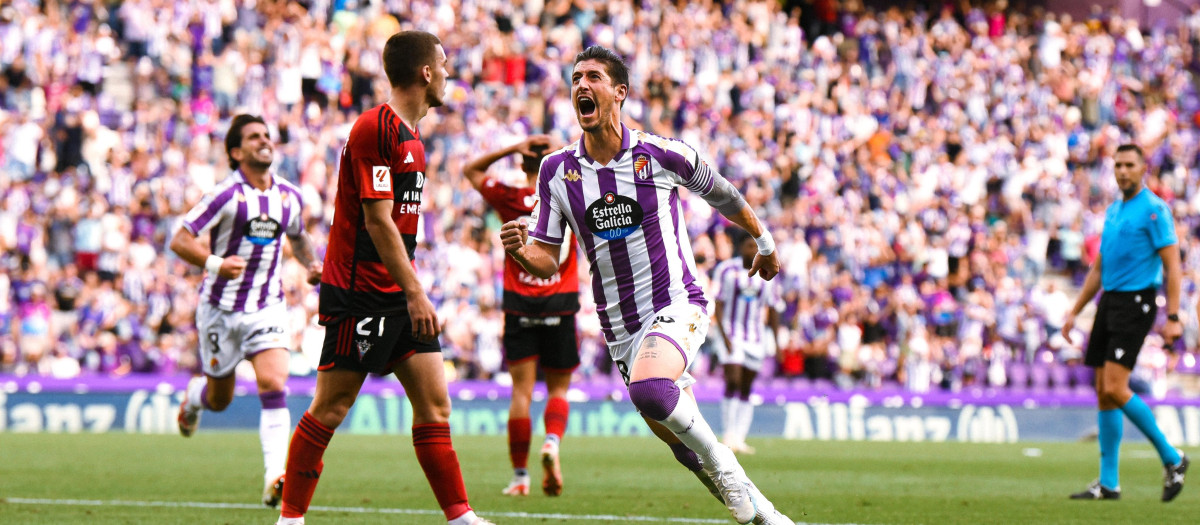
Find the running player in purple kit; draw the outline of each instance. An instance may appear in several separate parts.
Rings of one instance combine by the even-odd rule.
[[[767,334],[774,338],[775,348],[779,348],[777,336],[780,326],[780,312],[784,306],[775,281],[761,281],[746,274],[758,250],[752,239],[740,230],[732,230],[729,236],[738,255],[717,265],[714,273],[717,289],[714,316],[717,320],[716,328],[722,339],[724,350],[719,356],[725,378],[725,390],[721,405],[723,442],[737,453],[754,454],[754,449],[745,443],[753,418],[753,404],[750,398],[751,388],[766,356]]]
[[[568,225],[575,232],[591,264],[593,292],[602,329],[611,356],[627,384],[629,397],[658,436],[670,445],[678,460],[699,476],[721,499],[738,523],[791,524],[752,483],[729,448],[721,444],[701,414],[689,387],[696,382],[686,371],[698,352],[709,325],[707,302],[699,283],[679,200],[678,187],[689,189],[755,238],[759,249],[747,274],[770,280],[779,272],[780,265],[772,237],[739,192],[684,143],[625,127],[621,122],[621,107],[628,94],[628,67],[620,57],[602,46],[591,46],[576,56],[572,79],[572,97],[583,135],[580,140],[547,156],[541,166],[537,189],[538,201],[529,222],[511,221],[502,226],[501,239],[506,251],[532,275],[549,279],[559,267],[559,252]]]
[[[288,236],[294,256],[309,270],[309,283],[319,282],[323,269],[303,228],[300,189],[270,171],[275,148],[263,118],[244,114],[234,117],[224,143],[232,173],[189,212],[169,247],[182,258],[208,271],[200,292],[201,302],[196,309],[196,323],[200,341],[200,359],[205,376],[190,380],[178,416],[179,433],[188,438],[197,430],[202,410],[223,411],[233,399],[235,383],[234,368],[243,359],[249,360],[255,371],[262,409],[260,431],[265,467],[263,504],[275,507],[280,501],[291,422],[286,403],[286,385],[289,358],[281,273],[282,235]],[[210,234],[207,248],[197,237],[206,232]]]

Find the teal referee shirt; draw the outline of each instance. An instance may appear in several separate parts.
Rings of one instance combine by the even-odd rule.
[[[1100,250],[1102,260],[1101,275],[1101,284],[1104,291],[1135,291],[1159,287],[1162,283],[1162,260],[1158,253],[1161,248],[1176,244],[1177,240],[1172,214],[1164,201],[1148,189],[1144,188],[1130,200],[1119,199],[1110,205],[1106,212]]]

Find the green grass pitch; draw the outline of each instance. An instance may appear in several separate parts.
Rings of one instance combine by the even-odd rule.
[[[1097,450],[1095,443],[1011,444],[816,442],[752,439],[759,452],[741,461],[760,488],[798,523],[868,524],[1091,523],[1200,523],[1200,472],[1192,473],[1191,485],[1171,504],[1160,503],[1161,467],[1148,444],[1126,444],[1122,450],[1123,500],[1115,502],[1073,502],[1065,498],[1096,477]],[[82,523],[95,524],[267,524],[275,522],[275,510],[255,506],[261,487],[261,459],[257,434],[205,432],[188,439],[170,435],[90,434],[0,434],[0,524]],[[535,494],[517,500],[498,494],[510,476],[504,437],[454,436],[473,508],[500,524],[734,523],[694,478],[675,463],[667,447],[650,438],[566,437],[562,453],[566,489],[560,498],[544,497],[537,488],[541,466],[531,461]],[[444,524],[406,437],[336,435],[326,456],[326,466],[308,518],[310,524]]]

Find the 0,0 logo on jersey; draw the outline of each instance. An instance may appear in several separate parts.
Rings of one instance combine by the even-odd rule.
[[[609,192],[600,199],[591,204],[586,211],[587,224],[594,235],[606,240],[620,239],[628,236],[639,228],[644,217],[644,211],[634,199]]]
[[[265,246],[275,241],[280,235],[283,229],[279,222],[264,214],[247,222],[244,231],[244,237],[254,245],[259,246]]]

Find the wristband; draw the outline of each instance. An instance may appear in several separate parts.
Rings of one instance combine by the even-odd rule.
[[[224,258],[210,254],[205,261],[204,267],[210,274],[217,275],[224,261]]]
[[[754,239],[758,247],[758,254],[764,256],[772,254],[775,250],[775,243],[772,236],[769,231],[764,230],[762,235]]]

